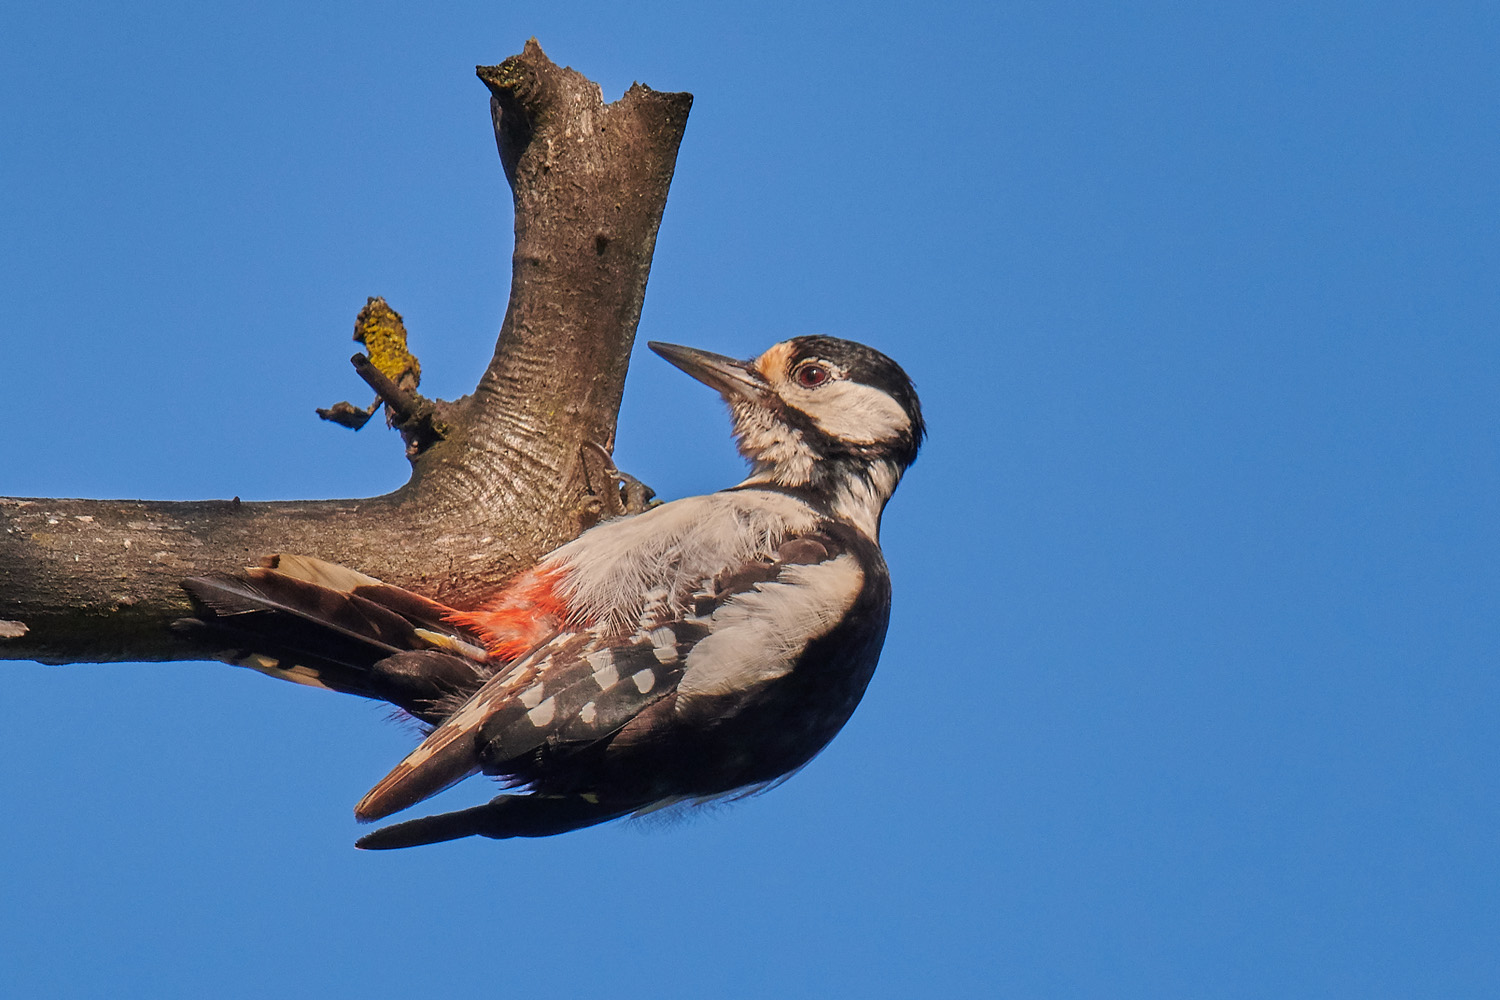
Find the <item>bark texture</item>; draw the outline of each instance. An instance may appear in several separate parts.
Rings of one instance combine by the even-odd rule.
[[[610,447],[659,225],[692,97],[684,93],[659,93],[637,83],[617,102],[605,105],[599,87],[573,70],[552,64],[533,39],[521,54],[477,73],[488,89],[501,164],[515,196],[515,241],[510,299],[493,357],[473,394],[436,406],[446,436],[414,453],[411,481],[392,494],[366,499],[244,503],[0,498],[0,657],[58,663],[199,658],[203,654],[168,629],[190,609],[178,581],[186,575],[255,564],[269,552],[298,552],[341,563],[458,606],[466,606],[592,522],[616,502],[588,443]]]

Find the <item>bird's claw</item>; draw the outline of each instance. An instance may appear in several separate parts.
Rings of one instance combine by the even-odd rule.
[[[621,471],[615,466],[611,453],[598,442],[586,441],[582,449],[587,485],[592,495],[584,500],[584,512],[602,520],[641,513],[661,503],[655,500],[655,491],[635,477]]]

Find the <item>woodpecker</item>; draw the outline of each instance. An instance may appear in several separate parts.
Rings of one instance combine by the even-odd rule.
[[[363,822],[389,817],[478,772],[497,777],[512,790],[479,806],[388,825],[357,842],[365,849],[408,847],[475,835],[494,838],[549,836],[669,805],[753,793],[789,775],[813,758],[847,722],[871,679],[887,630],[892,589],[878,540],[882,511],[926,435],[918,398],[908,375],[883,353],[847,340],[809,335],[778,343],[750,362],[662,342],[649,344],[658,355],[719,392],[728,405],[739,450],[751,466],[747,479],[720,492],[677,500],[600,524],[552,552],[479,607],[460,611],[347,568],[304,556],[280,555],[240,575],[212,574],[183,581],[197,615],[176,625],[212,644],[219,658],[289,680],[391,702],[431,727],[425,740],[364,796],[354,811]]]

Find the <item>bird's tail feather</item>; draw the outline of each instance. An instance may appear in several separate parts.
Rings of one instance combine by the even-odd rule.
[[[355,846],[368,850],[384,850],[424,845],[475,836],[497,839],[552,836],[615,819],[637,810],[638,805],[601,802],[591,795],[502,795],[481,806],[402,822],[379,829],[361,838]]]
[[[278,556],[267,560],[280,568],[256,567],[237,575],[214,573],[182,581],[198,614],[173,624],[178,630],[197,637],[217,658],[291,681],[390,702],[433,723],[480,688],[492,672],[474,639],[442,621],[453,609],[353,571],[309,557]]]

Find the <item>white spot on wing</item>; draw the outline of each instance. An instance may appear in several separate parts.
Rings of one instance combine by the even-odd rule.
[[[613,653],[608,650],[601,650],[591,652],[585,655],[585,659],[593,666],[593,677],[601,690],[610,688],[619,681],[618,671],[614,663]]]
[[[581,721],[586,724],[592,724],[595,720],[597,716],[597,711],[595,702],[591,701],[583,705],[580,709],[578,714]]]
[[[309,686],[328,689],[326,684],[322,681],[320,673],[315,669],[301,665],[293,665],[282,669],[278,676]]]
[[[655,686],[656,678],[654,671],[648,668],[635,673],[631,678],[640,693],[644,694],[649,692]]]
[[[437,737],[448,732],[450,739],[461,731],[477,729],[491,713],[491,698],[482,696],[483,688],[481,694],[477,694],[456,713],[446,720],[429,738]]]
[[[542,699],[544,685],[541,681],[529,688],[520,694],[520,700],[523,706],[528,709],[536,708]]]
[[[650,636],[653,647],[653,654],[660,663],[669,664],[676,662],[678,658],[678,653],[676,648],[677,637],[673,630],[667,627],[662,627],[653,631]]]
[[[554,718],[556,710],[555,698],[549,697],[528,712],[527,716],[532,725],[537,728],[545,727],[551,724]]]

